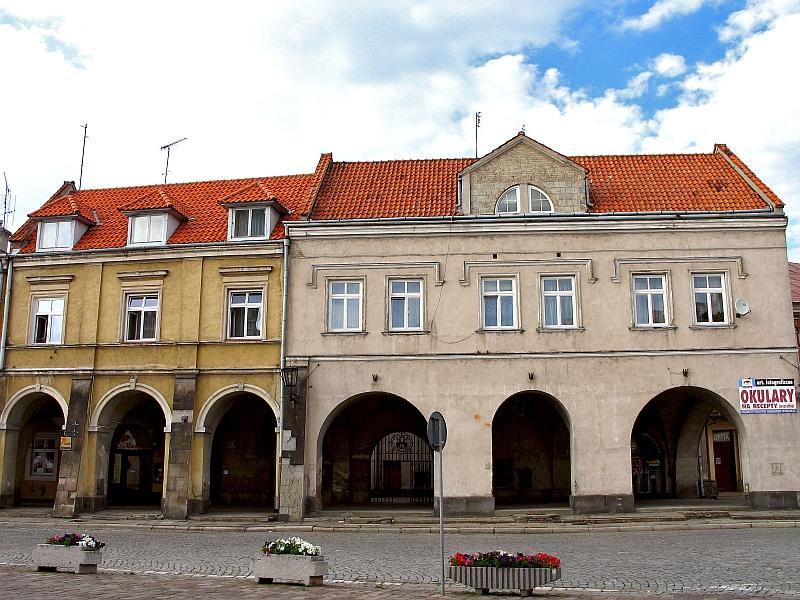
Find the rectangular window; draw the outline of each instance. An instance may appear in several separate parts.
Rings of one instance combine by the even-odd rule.
[[[232,339],[257,339],[262,338],[263,291],[259,290],[251,291],[231,291],[229,295],[228,337]]]
[[[266,237],[268,234],[266,227],[266,208],[254,208],[232,209],[231,238]]]
[[[362,281],[329,281],[329,331],[335,332],[362,331]]]
[[[131,295],[127,296],[126,307],[126,318],[125,341],[153,341],[157,339],[157,325],[159,305],[159,297],[155,294],[149,295]]]
[[[50,435],[45,435],[37,434],[34,439],[33,446],[31,454],[30,475],[43,478],[55,477],[56,473],[57,455],[58,451],[57,446],[57,437]]]
[[[721,272],[717,274],[692,274],[692,281],[695,311],[695,323],[703,325],[727,324],[727,318],[724,276]]]
[[[545,277],[541,278],[542,288],[543,324],[545,328],[568,328],[576,326],[575,313],[575,281],[573,276],[562,276],[560,277]]]
[[[635,326],[658,327],[667,325],[666,302],[666,279],[664,275],[635,275],[633,279],[635,316]]]
[[[393,280],[389,281],[390,289],[390,304],[389,327],[390,331],[417,331],[422,330],[422,280]]]
[[[130,244],[136,244],[161,243],[166,243],[165,235],[166,215],[162,213],[157,214],[139,215],[130,217]]]
[[[62,344],[63,326],[64,298],[36,298],[34,301],[34,316],[33,323],[32,340],[34,344]]]
[[[516,304],[516,287],[514,278],[488,278],[482,280],[483,329],[513,329],[517,327]]]
[[[39,249],[68,249],[72,248],[72,221],[65,220],[59,221],[46,221],[41,223],[40,230]]]

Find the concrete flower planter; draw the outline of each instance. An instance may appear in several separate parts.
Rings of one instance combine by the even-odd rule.
[[[253,576],[257,583],[272,583],[274,579],[288,582],[301,583],[307,586],[322,585],[323,576],[328,573],[328,564],[322,556],[289,555],[285,554],[264,554],[253,560],[251,566]]]
[[[534,588],[546,585],[560,578],[561,574],[561,568],[506,568],[450,566],[448,576],[452,580],[467,586],[475,588],[477,593],[484,595],[491,589],[496,590],[519,590],[521,596],[530,596]]]
[[[51,544],[38,544],[33,553],[34,563],[38,571],[50,571],[69,572],[80,574],[96,573],[98,565],[102,562],[102,550],[86,550],[78,546],[66,546]]]

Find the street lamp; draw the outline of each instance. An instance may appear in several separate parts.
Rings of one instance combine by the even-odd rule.
[[[283,383],[286,387],[293,388],[297,385],[298,371],[298,367],[285,367],[281,369],[281,378]]]

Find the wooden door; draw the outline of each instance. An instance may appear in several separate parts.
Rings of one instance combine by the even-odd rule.
[[[713,432],[713,447],[715,478],[717,483],[718,491],[723,492],[733,492],[737,491],[736,464],[735,455],[734,434],[734,430],[722,430]]]

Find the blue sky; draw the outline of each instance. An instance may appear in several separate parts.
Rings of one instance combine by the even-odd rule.
[[[129,5],[88,0],[81,2],[0,0],[1,129],[0,170],[7,173],[17,205],[12,230],[66,180],[78,179],[83,123],[89,124],[83,187],[135,185],[163,180],[165,143],[187,137],[170,155],[170,182],[312,171],[321,152],[333,152],[335,160],[468,156],[474,153],[473,113],[482,111],[479,152],[486,152],[513,136],[523,125],[530,136],[566,154],[711,151],[715,142],[725,142],[788,203],[790,254],[800,260],[800,195],[791,177],[800,157],[800,87],[794,62],[800,54],[800,0],[549,0],[523,1],[423,0],[391,3],[366,0],[335,3],[322,0],[218,3],[144,1]]]

